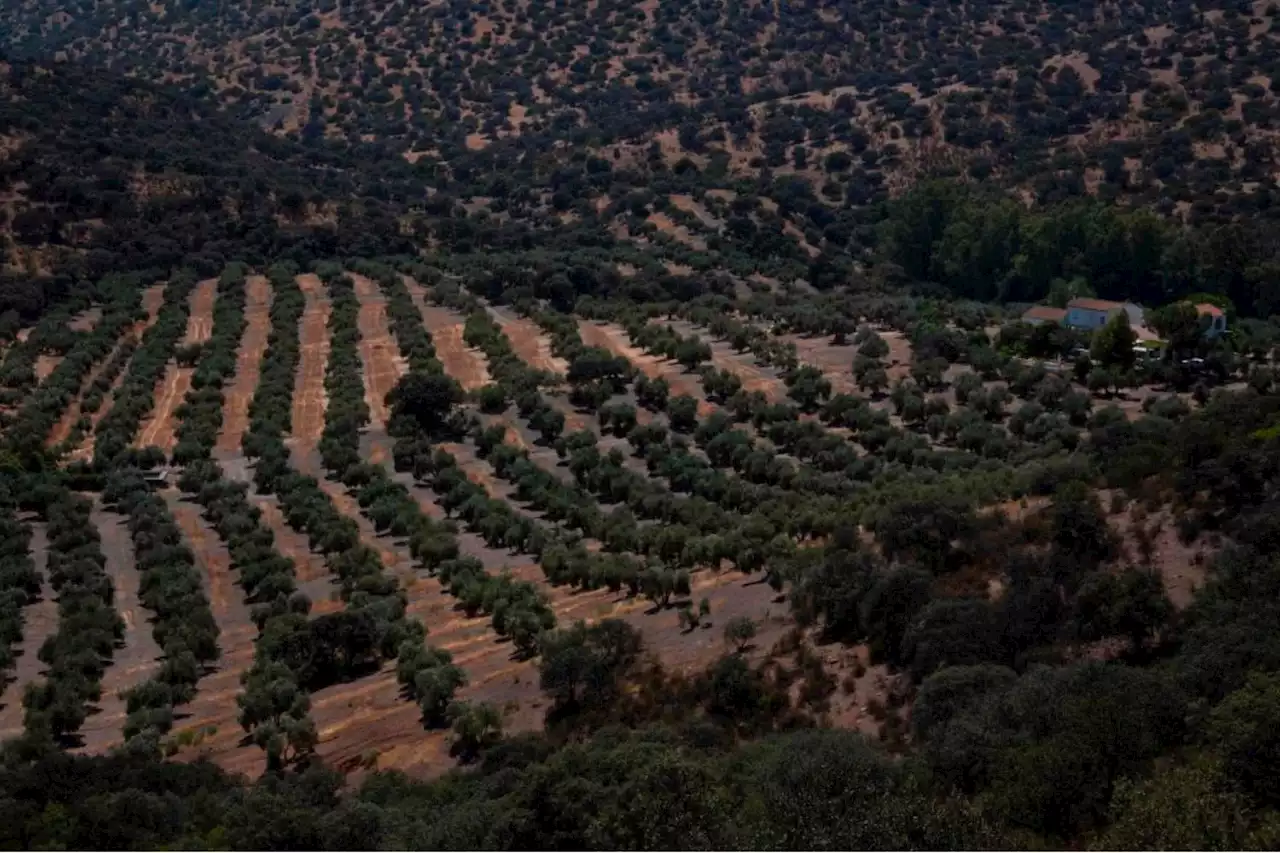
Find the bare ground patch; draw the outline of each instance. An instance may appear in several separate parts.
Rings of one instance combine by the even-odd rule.
[[[190,298],[190,313],[184,343],[188,345],[207,342],[212,334],[214,305],[217,297],[218,279],[207,279],[199,282],[193,289]]]
[[[653,356],[632,345],[624,329],[610,323],[598,323],[579,319],[579,332],[585,344],[600,347],[626,358],[649,378],[665,378],[674,395],[688,395],[698,401],[698,414],[705,417],[717,408],[704,399],[702,385],[697,377],[685,373],[682,366],[674,362]]]
[[[807,337],[791,334],[778,337],[783,341],[793,343],[800,361],[818,368],[831,383],[834,393],[856,394],[859,390],[852,374],[852,365],[857,353],[857,347],[849,343],[842,345],[833,344],[830,337]]]
[[[49,377],[63,360],[63,356],[42,353],[37,356],[34,366],[34,373],[38,381],[42,383]]]
[[[376,283],[362,275],[348,273],[352,279],[359,304],[358,323],[360,334],[359,350],[363,368],[362,373],[366,403],[369,407],[372,427],[383,428],[389,417],[386,396],[408,369],[406,361],[399,353],[398,346],[389,329],[386,311],[386,300]]]
[[[459,382],[465,390],[472,391],[489,384],[491,380],[486,359],[483,353],[467,346],[463,338],[465,321],[454,312],[447,308],[429,303],[424,289],[410,279],[406,279],[406,284],[432,338],[437,354],[447,373]]]
[[[100,321],[102,316],[102,309],[98,306],[94,306],[77,315],[69,324],[69,328],[75,331],[84,332],[92,331]]]
[[[331,309],[326,289],[318,276],[310,273],[297,276],[297,282],[305,297],[305,307],[300,321],[299,342],[300,348],[291,415],[291,441],[297,452],[304,454],[317,445],[323,430],[327,399],[324,387],[324,377],[330,346],[327,325]]]
[[[887,360],[888,366],[886,372],[891,382],[906,376],[909,375],[913,354],[911,343],[901,331],[884,331],[879,333],[882,338],[889,346],[889,354]]]
[[[206,743],[239,744],[245,734],[237,722],[238,708],[235,698],[241,690],[240,677],[252,664],[257,633],[242,591],[237,584],[226,547],[202,516],[199,506],[182,500],[176,491],[168,490],[164,495],[186,541],[193,550],[220,634],[218,642],[222,653],[215,669],[201,677],[194,700],[180,709],[181,718],[175,721],[174,734],[187,730],[215,730],[204,739]],[[264,765],[260,751],[253,747],[248,762],[236,769],[260,771]],[[187,750],[179,754],[185,757],[193,756],[197,750]]]
[[[134,443],[136,447],[157,446],[168,456],[176,444],[174,412],[184,399],[191,386],[194,367],[182,367],[171,361],[156,392],[156,402],[149,417],[140,428]],[[217,279],[206,279],[196,285],[189,296],[190,311],[183,344],[189,346],[207,341],[210,337],[213,320],[212,314],[217,291]]]
[[[568,364],[563,358],[553,355],[551,341],[538,325],[531,320],[517,315],[511,309],[492,305],[488,311],[510,340],[514,351],[525,362],[535,369],[562,375],[566,375],[568,371]]]
[[[237,354],[237,365],[234,380],[226,392],[222,430],[219,435],[216,447],[220,452],[237,453],[248,424],[249,407],[258,384],[262,361],[270,331],[270,308],[272,297],[269,279],[255,275],[246,279],[245,329]]]

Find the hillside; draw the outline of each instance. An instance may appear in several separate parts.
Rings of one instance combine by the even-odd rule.
[[[520,3],[309,3],[50,2],[23,0],[0,13],[13,55],[73,60],[152,82],[178,83],[289,139],[372,147],[373,160],[407,160],[426,184],[500,220],[537,217],[568,225],[601,216],[615,237],[645,242],[627,207],[663,235],[700,251],[728,211],[702,194],[754,185],[762,199],[731,211],[767,223],[781,206],[780,251],[802,262],[818,251],[859,256],[869,248],[860,210],[928,175],[950,174],[998,181],[1044,203],[1088,195],[1149,206],[1194,221],[1231,218],[1269,209],[1276,170],[1274,10],[1265,3],[828,3],[568,3],[536,8]],[[660,203],[641,213],[633,194],[658,178],[678,183],[691,200]]]

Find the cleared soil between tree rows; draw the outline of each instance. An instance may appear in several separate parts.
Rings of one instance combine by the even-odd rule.
[[[313,274],[302,274],[297,277],[297,282],[305,297],[305,307],[300,322],[299,341],[300,347],[291,414],[291,445],[297,455],[307,455],[317,445],[323,430],[327,399],[324,387],[324,377],[330,346],[327,324],[331,310],[327,291],[319,277]]]
[[[158,446],[169,456],[176,443],[175,430],[177,425],[174,413],[189,391],[194,367],[183,367],[172,361],[167,365],[165,375],[156,392],[156,402],[150,418],[143,423],[135,440],[135,447]],[[217,292],[217,279],[208,279],[197,283],[190,295],[190,310],[183,346],[204,343],[210,336],[213,320],[212,315]]]
[[[681,365],[671,360],[655,357],[632,345],[625,329],[611,323],[599,323],[579,318],[579,332],[584,344],[599,347],[626,358],[649,378],[665,378],[673,396],[684,395],[693,397],[697,402],[699,417],[704,417],[715,411],[716,407],[705,399],[701,383],[697,376],[687,373]]]
[[[164,284],[157,284],[143,292],[142,305],[148,317],[136,323],[122,335],[116,346],[89,375],[76,395],[46,439],[46,446],[54,446],[66,439],[80,417],[84,396],[109,363],[115,358],[121,345],[128,339],[137,340],[154,323],[163,301]],[[94,425],[103,416],[111,401],[109,393],[91,418]],[[100,318],[100,309],[94,309],[97,312],[88,328],[93,327]],[[122,380],[125,373],[123,369],[113,382],[112,389]]]
[[[36,568],[41,574],[43,580],[41,598],[24,609],[23,638],[17,648],[19,656],[13,669],[8,674],[9,682],[0,694],[0,741],[19,735],[23,728],[23,714],[22,697],[27,684],[40,678],[44,671],[44,665],[38,658],[39,648],[56,629],[58,620],[57,600],[49,583],[47,572],[48,541],[45,525],[29,517],[24,519],[31,529],[30,552]]]
[[[96,429],[99,422],[109,413],[113,406],[115,394],[128,372],[127,368],[116,377],[98,409],[90,417],[91,427],[79,446],[69,454],[69,461],[85,460],[92,457],[96,441]],[[160,283],[143,290],[142,305],[147,314],[147,318],[133,325],[130,334],[140,341],[144,332],[153,325],[163,304],[166,284]]]
[[[780,402],[787,397],[787,389],[777,370],[759,363],[751,352],[736,352],[727,341],[715,339],[712,332],[705,328],[696,326],[686,321],[676,319],[667,323],[683,336],[696,335],[712,348],[712,365],[719,370],[726,371],[738,377],[742,382],[744,390],[748,392],[761,391],[770,402]]]
[[[425,288],[406,276],[405,283],[432,339],[439,359],[444,366],[447,373],[457,380],[467,392],[491,383],[486,361],[482,353],[466,345],[463,339],[465,320],[449,309],[430,303]]]
[[[551,340],[534,321],[517,315],[513,309],[503,306],[489,306],[488,311],[510,340],[514,351],[524,362],[536,369],[563,375],[567,374],[568,364],[564,359],[552,354]]]
[[[184,757],[192,757],[216,746],[219,751],[239,750],[239,761],[233,769],[257,775],[265,766],[261,751],[254,747],[238,748],[245,735],[237,720],[238,710],[236,698],[241,689],[240,677],[252,664],[257,631],[231,565],[230,557],[225,545],[204,519],[200,505],[183,500],[175,489],[163,492],[186,542],[193,550],[219,631],[220,658],[213,669],[200,679],[194,700],[178,709],[173,732],[207,731],[202,743],[179,754]]]
[[[223,453],[239,453],[242,438],[248,426],[249,407],[258,384],[262,361],[270,331],[270,308],[272,297],[269,279],[257,275],[246,278],[245,319],[246,325],[237,354],[236,372],[232,384],[226,389],[222,426],[215,449]]]
[[[115,650],[113,662],[104,675],[99,711],[88,718],[81,731],[85,752],[101,752],[123,741],[123,728],[126,718],[125,702],[118,694],[141,683],[153,675],[159,666],[162,651],[153,636],[151,620],[152,614],[140,604],[140,578],[132,542],[125,517],[95,505],[91,518],[101,537],[103,553],[107,560],[106,569],[115,590],[115,607],[126,625],[123,645]]]
[[[490,702],[502,708],[507,731],[537,730],[541,726],[546,703],[538,688],[537,662],[513,660],[511,644],[498,639],[487,616],[467,617],[436,580],[416,567],[405,543],[377,533],[342,486],[324,477],[315,448],[324,418],[323,376],[329,348],[326,326],[328,307],[321,282],[299,277],[308,301],[301,324],[302,352],[295,395],[293,457],[299,469],[316,477],[339,511],[358,522],[362,541],[377,551],[387,569],[406,589],[409,614],[423,620],[430,644],[449,650],[470,678],[459,699]],[[693,601],[708,597],[712,606],[711,628],[681,633],[674,609],[654,613],[652,603],[601,590],[583,592],[551,587],[531,557],[489,548],[476,534],[458,531],[462,552],[480,559],[491,573],[506,571],[539,585],[547,592],[560,625],[617,615],[642,628],[650,647],[671,667],[697,669],[723,653],[720,624],[736,615],[749,615],[762,625],[757,647],[766,649],[786,630],[785,609],[767,586],[735,573],[695,573]],[[326,688],[312,694],[312,713],[320,738],[318,753],[334,766],[351,772],[371,767],[401,769],[419,775],[436,775],[453,766],[446,732],[424,732],[417,707],[402,696],[390,661],[378,673],[351,683]],[[233,613],[236,602],[243,609],[224,551],[211,531],[202,531],[196,507],[188,505],[180,521],[206,567],[214,609],[223,628],[224,668],[206,678],[182,728],[214,725],[219,730],[182,754],[207,755],[229,769],[257,774],[263,768],[260,749],[242,744],[243,732],[235,721],[234,697],[240,685],[229,680],[251,662],[253,629]],[[273,498],[254,496],[280,550],[295,559],[300,587],[312,598],[314,615],[340,608],[321,557],[310,554],[305,537],[288,529]],[[426,304],[422,288],[417,288],[424,319],[449,373],[477,387],[489,378],[484,355],[461,344],[462,321],[454,311]],[[366,372],[366,395],[378,392],[380,377],[396,370],[388,355],[393,344],[379,300],[356,278],[361,307],[361,353]],[[509,497],[512,486],[498,479],[469,444],[447,445],[469,476],[497,497]],[[376,421],[362,435],[362,457],[390,462],[391,441]],[[430,517],[444,517],[435,495],[405,474],[393,473]],[[456,330],[452,345],[442,346],[441,331]],[[555,465],[548,451],[543,462]]]
[[[802,363],[818,368],[831,383],[833,394],[859,394],[859,388],[853,376],[852,366],[857,354],[857,347],[851,343],[853,336],[849,336],[850,344],[834,345],[830,336],[808,337],[792,334],[779,336],[779,340],[792,343],[796,346],[797,356]]]
[[[358,325],[360,336],[359,348],[366,403],[370,409],[371,429],[383,429],[389,417],[385,398],[408,368],[407,362],[399,353],[398,344],[389,329],[386,307],[386,299],[376,283],[364,276],[350,273],[359,304]]]

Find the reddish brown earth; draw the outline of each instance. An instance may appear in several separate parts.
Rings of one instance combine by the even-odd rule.
[[[911,343],[901,331],[882,331],[878,333],[889,346],[889,354],[886,360],[888,366],[886,371],[891,382],[909,375],[913,354]]]
[[[104,396],[103,402],[91,416],[91,428],[79,447],[69,454],[70,460],[77,461],[92,458],[96,438],[95,431],[98,424],[109,412],[113,406],[115,393],[123,381],[128,371],[126,367],[116,378],[111,388]],[[162,283],[151,286],[143,292],[142,305],[147,314],[147,318],[133,325],[130,334],[139,340],[145,331],[153,325],[163,304],[165,285]]]
[[[48,378],[62,361],[63,357],[41,353],[37,357],[34,366],[34,373],[38,381],[42,383]]]
[[[787,391],[785,383],[778,376],[776,371],[757,362],[753,354],[749,352],[740,353],[733,350],[727,341],[716,340],[711,331],[681,320],[672,320],[669,324],[683,336],[694,334],[710,345],[712,352],[712,364],[716,369],[729,372],[741,379],[745,392],[761,391],[770,402],[778,402],[786,398]]]
[[[40,678],[44,671],[44,665],[38,658],[38,651],[48,637],[55,632],[58,620],[57,602],[47,578],[48,541],[45,524],[26,518],[33,534],[29,548],[36,568],[44,579],[41,598],[24,610],[23,638],[17,649],[19,656],[13,669],[8,674],[10,681],[0,692],[0,742],[22,733],[23,723],[22,695],[26,685]]]
[[[272,296],[269,280],[262,276],[250,276],[246,281],[245,328],[237,355],[237,364],[234,382],[226,389],[222,428],[216,446],[218,451],[234,453],[239,451],[242,438],[248,426],[249,407],[258,384],[262,361],[270,331],[270,307]]]
[[[68,325],[72,330],[84,332],[93,330],[101,319],[102,315],[102,309],[98,306],[93,306],[75,317]]]
[[[439,359],[444,366],[447,373],[453,377],[469,392],[491,383],[486,361],[482,353],[466,345],[463,339],[465,321],[449,309],[429,303],[425,289],[407,276],[405,282],[431,336]]]
[[[716,407],[704,399],[701,383],[696,376],[686,373],[683,367],[676,362],[655,357],[632,345],[624,329],[612,323],[597,323],[580,318],[579,323],[580,336],[586,345],[603,348],[626,358],[649,378],[665,378],[673,395],[688,395],[698,400],[698,414],[702,418],[715,411]]]
[[[294,562],[298,589],[307,595],[312,603],[312,615],[316,616],[341,610],[343,605],[337,595],[332,576],[328,570],[323,556],[311,551],[307,536],[289,527],[275,497],[262,495],[250,495],[250,502],[262,512],[261,523],[273,532],[275,549]]]
[[[190,298],[190,312],[186,334],[184,341],[184,345],[200,344],[208,341],[212,335],[214,306],[217,295],[218,279],[208,279],[198,283],[192,291]]]
[[[67,439],[76,423],[80,417],[83,397],[106,365],[115,355],[115,349],[107,357],[85,380],[77,394],[64,411],[62,416],[51,429],[45,441],[46,447],[52,447]]]
[[[205,743],[238,744],[245,734],[237,722],[238,710],[235,699],[241,690],[240,677],[252,664],[257,631],[232,568],[229,554],[216,533],[203,518],[199,506],[180,499],[177,491],[169,490],[164,495],[188,545],[193,549],[220,633],[218,641],[222,654],[214,670],[201,678],[193,701],[179,709],[183,717],[175,722],[174,734],[213,727],[217,732],[205,738]],[[260,751],[253,747],[243,750],[242,762],[235,769],[256,773],[264,769]],[[195,755],[199,747],[179,753],[185,757]]]
[[[852,365],[857,353],[857,347],[850,343],[838,346],[831,343],[831,337],[805,337],[789,334],[778,338],[796,345],[797,356],[801,362],[818,368],[832,384],[833,393],[857,394],[859,389],[852,373]]]
[[[1168,508],[1149,514],[1136,503],[1132,503],[1118,516],[1113,516],[1108,520],[1111,526],[1121,537],[1123,559],[1135,566],[1149,568],[1159,573],[1170,601],[1179,611],[1190,605],[1196,593],[1207,579],[1209,565],[1216,549],[1208,544],[1205,536],[1189,545],[1183,543],[1178,535],[1175,517]],[[1151,549],[1145,553],[1140,543],[1145,540]],[[1105,493],[1101,497],[1105,509],[1109,498]]]
[[[123,645],[116,649],[112,664],[107,670],[102,681],[102,697],[98,703],[99,711],[88,718],[81,731],[85,752],[100,752],[122,741],[126,712],[125,702],[118,694],[143,682],[154,674],[159,667],[162,651],[153,637],[150,612],[143,608],[139,600],[140,576],[136,563],[134,550],[125,517],[96,506],[91,517],[101,537],[107,572],[112,581],[115,592],[115,607],[126,625]]]
[[[142,424],[134,443],[136,447],[157,446],[169,455],[176,443],[175,433],[177,421],[173,414],[190,389],[194,367],[182,367],[171,361],[167,366],[165,376],[157,388],[155,405],[149,419]],[[212,315],[217,288],[217,279],[208,279],[198,283],[192,290],[190,297],[190,311],[183,346],[206,342],[212,330]]]
[[[386,311],[386,300],[376,283],[361,275],[349,274],[355,285],[355,292],[359,303],[358,324],[361,338],[359,346],[366,403],[370,410],[371,428],[382,429],[390,416],[385,398],[408,368],[406,360],[399,354],[398,344],[390,332]]]
[[[489,309],[492,317],[500,326],[511,342],[513,350],[525,363],[538,370],[565,375],[568,370],[568,363],[563,359],[552,354],[551,340],[536,323],[529,319],[517,315],[512,309],[494,306]]]
[[[324,378],[330,345],[327,324],[331,310],[326,289],[318,276],[310,273],[297,276],[297,282],[305,297],[305,307],[300,323],[300,355],[296,377],[291,418],[291,441],[298,453],[307,453],[317,445],[323,430],[327,398],[324,388]]]

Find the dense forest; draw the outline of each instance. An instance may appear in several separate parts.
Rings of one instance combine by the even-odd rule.
[[[1262,0],[921,4],[868,2],[414,3],[21,1],[0,10],[0,804],[0,847],[54,849],[730,849],[1275,848],[1280,839],[1280,293],[1277,7]]]

